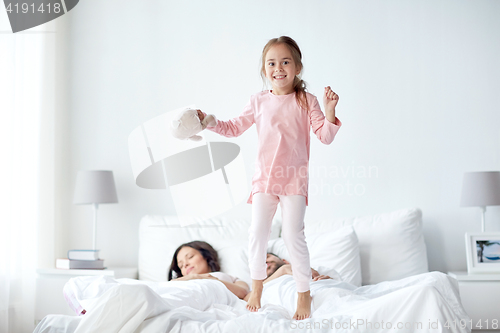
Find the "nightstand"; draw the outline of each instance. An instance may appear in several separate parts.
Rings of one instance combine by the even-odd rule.
[[[448,275],[458,280],[462,304],[465,310],[472,320],[472,330],[500,330],[500,274],[474,274],[470,275],[466,272],[448,272]]]
[[[63,295],[63,288],[66,283],[71,278],[79,276],[90,276],[105,275],[117,278],[126,278],[137,279],[138,273],[137,268],[119,267],[113,267],[102,270],[81,270],[72,269],[68,270],[60,269],[37,269],[36,289],[35,312],[35,325],[48,314],[76,315],[70,308],[66,302]]]

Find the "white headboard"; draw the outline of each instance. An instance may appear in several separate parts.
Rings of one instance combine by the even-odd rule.
[[[348,226],[353,227],[358,239],[362,278],[363,285],[398,279],[417,274],[428,272],[427,254],[422,231],[422,211],[415,207],[382,214],[344,219],[325,219],[317,221],[305,221],[306,238],[314,239],[314,234],[336,231]],[[147,215],[141,220],[139,234],[140,239],[139,256],[139,278],[145,280],[164,281],[175,249],[181,244],[194,240],[203,240],[208,242],[218,251],[224,271],[229,274],[238,272],[240,279],[249,280],[247,273],[241,273],[246,266],[246,253],[243,249],[247,247],[250,218],[233,219],[221,218],[214,218],[195,225],[180,227],[176,216],[153,216]],[[274,219],[270,239],[279,238],[281,227],[281,220]],[[223,265],[231,259],[231,265]],[[308,246],[315,246],[308,242]]]

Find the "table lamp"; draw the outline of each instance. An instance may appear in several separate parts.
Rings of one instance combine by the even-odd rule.
[[[96,250],[96,235],[97,213],[98,205],[104,203],[118,203],[114,179],[112,171],[93,170],[89,171],[79,171],[77,175],[73,204],[92,204],[94,212],[93,231],[93,250]]]
[[[465,173],[463,178],[462,193],[460,204],[461,207],[468,207],[475,206],[480,208],[482,213],[482,232],[485,232],[485,212],[487,206],[495,206],[500,205],[500,171],[490,171],[488,172],[469,172]]]

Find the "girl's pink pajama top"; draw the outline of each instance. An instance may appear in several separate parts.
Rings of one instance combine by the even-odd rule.
[[[227,137],[235,137],[240,135],[255,123],[259,140],[255,171],[252,181],[252,191],[247,202],[252,203],[253,194],[260,192],[276,195],[302,195],[306,197],[306,206],[308,203],[308,168],[310,149],[310,127],[323,144],[331,144],[342,123],[337,117],[334,123],[327,120],[320,108],[317,98],[310,93],[306,93],[309,106],[309,112],[301,109],[297,103],[295,93],[284,95],[274,95],[271,91],[267,90],[251,96],[250,100],[240,115],[228,121],[217,120],[217,126],[206,128]]]

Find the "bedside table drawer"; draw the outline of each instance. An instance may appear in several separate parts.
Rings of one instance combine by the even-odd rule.
[[[464,308],[471,318],[473,326],[472,329],[477,329],[475,326],[480,322],[483,327],[482,329],[500,329],[500,281],[459,281],[460,295]],[[496,319],[497,327],[491,327]],[[485,327],[487,322],[489,327]]]

